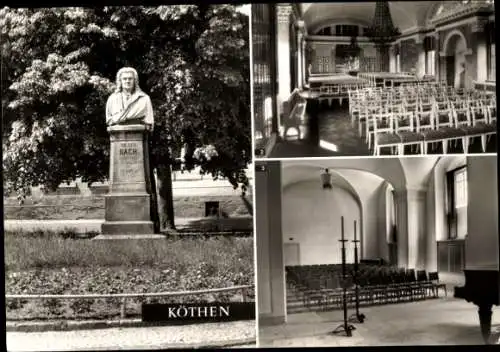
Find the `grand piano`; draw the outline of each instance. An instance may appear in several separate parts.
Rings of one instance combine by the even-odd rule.
[[[499,238],[498,225],[498,202],[497,155],[486,156],[467,157],[468,191],[468,235],[465,241],[465,285],[461,287],[455,287],[454,297],[463,299],[478,306],[481,333],[485,342],[490,344],[492,309],[500,304]]]

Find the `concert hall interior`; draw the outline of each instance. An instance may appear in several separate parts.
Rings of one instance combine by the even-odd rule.
[[[497,155],[459,155],[397,157],[321,158],[256,161],[255,188],[259,346],[290,346],[421,345],[498,343],[500,335],[500,315],[491,314],[498,306],[500,297],[497,162]]]
[[[274,158],[349,155],[453,154],[496,152],[496,98],[495,19],[493,0],[461,1],[401,1],[252,4],[253,100],[256,156]]]

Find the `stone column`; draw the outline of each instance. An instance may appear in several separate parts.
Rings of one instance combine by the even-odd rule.
[[[297,56],[298,78],[297,76],[299,90],[300,89],[302,89],[303,85],[303,48],[302,44],[303,40],[303,36],[299,29],[297,40],[298,55]]]
[[[376,55],[377,67],[379,72],[389,72],[389,55],[390,45],[388,44],[377,44],[375,45],[376,51]]]
[[[477,53],[476,51],[477,58],[476,56],[477,64],[477,81],[479,82],[483,82],[487,80],[487,45],[484,36],[478,35],[477,42]]]
[[[257,271],[258,285],[258,313],[259,325],[271,325],[284,323],[286,319],[285,282],[282,229],[282,206],[281,165],[280,161],[256,162],[255,179],[255,203],[256,215],[259,220],[256,225]]]
[[[291,90],[290,63],[290,32],[289,27],[292,8],[290,4],[279,4],[276,6],[277,12],[277,51],[276,56],[277,60],[278,86],[278,125],[281,129],[280,115],[283,111],[282,102],[286,100],[290,96]]]
[[[110,171],[109,192],[105,197],[105,221],[102,225],[102,235],[154,234],[154,229],[150,211],[150,196],[147,185],[149,181],[149,162],[146,135],[146,127],[142,125],[118,125],[107,128],[110,134]]]
[[[397,236],[398,252],[398,266],[415,269],[425,269],[426,241],[425,235],[426,227],[426,191],[421,188],[408,188],[402,191],[399,190],[395,192],[397,215],[396,221],[398,234]]]
[[[477,47],[472,47],[471,49],[476,51],[476,57],[472,60],[476,66],[476,81],[483,82],[487,80],[487,64],[488,60],[487,55],[487,37],[488,33],[484,31],[487,24],[486,20],[481,19],[476,21],[471,27],[472,35],[474,40],[471,40],[471,46],[474,45]]]

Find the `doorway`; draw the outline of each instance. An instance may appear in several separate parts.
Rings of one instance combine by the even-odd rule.
[[[446,81],[448,86],[454,86],[455,82],[455,56],[447,56],[446,59]]]
[[[467,45],[466,40],[461,31],[453,30],[449,35],[445,43],[444,51],[446,56],[446,80],[447,84],[456,88],[465,88],[465,82],[466,57]]]

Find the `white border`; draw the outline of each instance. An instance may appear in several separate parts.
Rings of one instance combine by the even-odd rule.
[[[254,175],[251,187],[252,187],[253,223],[253,253],[254,259],[253,263],[254,277],[255,315],[255,335],[256,337],[255,348],[259,348],[259,323],[258,286],[257,253],[257,240],[256,231],[257,227],[256,206],[256,186],[255,163],[256,159],[255,154],[255,132],[254,109],[254,93],[253,70],[253,33],[252,20],[253,4],[247,4],[250,8],[248,17],[249,23],[249,59],[250,81],[250,96],[251,134],[251,162],[252,172]]]

